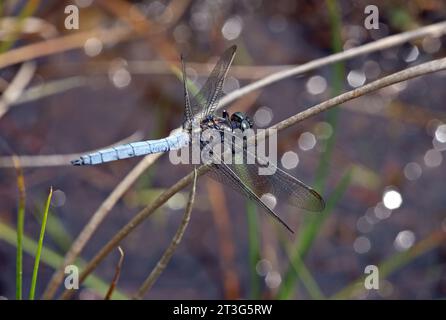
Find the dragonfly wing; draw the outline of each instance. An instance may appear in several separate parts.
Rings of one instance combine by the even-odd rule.
[[[319,212],[325,208],[325,204],[323,198],[313,189],[298,179],[279,168],[273,163],[267,159],[258,155],[254,155],[247,149],[245,144],[243,150],[244,155],[256,160],[254,164],[237,164],[234,160],[237,156],[242,156],[241,151],[237,154],[233,155],[233,163],[227,165],[234,167],[234,171],[238,174],[242,181],[249,185],[254,192],[260,197],[266,193],[270,193],[280,200],[284,200],[291,205],[308,211]],[[268,175],[260,175],[260,168],[267,169]],[[235,141],[241,142],[240,137],[233,134],[232,136]]]
[[[197,116],[201,119],[208,115],[213,114],[218,105],[218,103],[223,94],[223,85],[230,66],[232,63],[236,50],[236,46],[234,45],[227,49],[222,55],[218,61],[210,75],[203,86],[197,94],[191,98],[191,108],[193,116]]]
[[[268,171],[275,174],[267,175],[259,175],[259,169],[264,166],[253,164],[239,165],[235,165],[239,174],[241,179],[249,182],[257,193],[261,195],[269,193],[273,195],[280,200],[284,200],[289,204],[302,209],[315,212],[323,211],[325,204],[321,196],[313,189],[291,175],[270,163],[268,169]]]
[[[294,232],[268,205],[264,203],[256,192],[247,184],[242,180],[238,172],[233,170],[236,168],[231,168],[231,166],[224,163],[219,164],[211,164],[211,169],[208,173],[209,176],[215,180],[221,183],[229,186],[236,191],[241,193],[261,207],[276,220],[291,232],[294,233]]]
[[[185,63],[183,55],[181,55],[182,77],[183,75],[183,88],[185,101],[185,105],[184,118],[185,122],[188,126],[192,124],[193,113],[190,100],[189,93],[187,87],[187,77],[186,72]]]

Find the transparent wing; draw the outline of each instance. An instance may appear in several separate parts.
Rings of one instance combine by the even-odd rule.
[[[247,197],[265,210],[269,214],[291,232],[294,233],[294,232],[276,213],[261,200],[261,195],[260,195],[248,185],[247,181],[243,181],[241,177],[238,172],[234,171],[235,168],[231,168],[231,166],[224,163],[220,164],[211,164],[211,171],[208,172],[208,175],[215,180],[221,183],[229,186],[236,191],[241,193]]]
[[[211,164],[211,171],[207,174],[218,181],[229,186],[238,192],[240,192],[255,202],[271,215],[289,230],[292,231],[284,221],[262,200],[262,196],[269,193],[275,196],[278,201],[281,200],[296,207],[310,211],[318,212],[324,210],[325,204],[321,196],[313,189],[302,182],[271,163],[267,163],[265,158],[260,160],[258,156],[255,164],[240,164],[230,163]],[[275,174],[269,175],[259,175],[259,168],[267,165],[260,165],[258,159],[262,163],[266,163],[269,168]],[[244,149],[245,154],[249,154],[248,150]]]
[[[259,198],[268,193],[274,195],[278,200],[282,200],[293,206],[306,210],[314,212],[318,212],[323,210],[325,206],[323,199],[316,191],[288,173],[276,167],[276,172],[271,175],[258,175],[259,164],[225,164],[232,172],[236,173],[240,180],[254,192]],[[214,165],[223,171],[225,168],[218,164],[219,165]]]
[[[183,88],[185,101],[184,120],[186,125],[189,126],[192,122],[193,115],[191,105],[189,94],[187,87],[187,77],[186,72],[185,63],[183,55],[181,55],[182,76],[183,78]]]
[[[213,114],[218,105],[218,103],[223,94],[223,84],[230,66],[233,60],[236,50],[236,46],[232,46],[224,52],[215,66],[212,72],[199,92],[194,96],[190,98],[191,112],[194,117],[198,117],[198,119],[202,119],[208,115]]]

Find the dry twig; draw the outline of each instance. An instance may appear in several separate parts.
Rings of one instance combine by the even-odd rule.
[[[193,182],[192,188],[189,195],[189,199],[184,213],[183,218],[177,231],[170,244],[154,268],[138,290],[136,294],[134,295],[134,299],[142,299],[145,294],[149,291],[155,282],[166,267],[176,249],[180,243],[189,222],[195,198],[197,177],[197,173],[196,169],[192,172],[194,173]]]
[[[119,246],[118,245],[118,250],[120,254],[120,257],[116,267],[115,273],[109,288],[104,298],[104,300],[110,300],[112,296],[114,290],[119,280],[120,275],[122,267],[124,257],[124,253],[121,247]]]
[[[28,62],[23,64],[22,64],[19,70],[9,85],[3,93],[0,99],[0,118],[8,111],[10,107],[20,96],[25,88],[30,82],[34,75],[36,68],[35,62]]]

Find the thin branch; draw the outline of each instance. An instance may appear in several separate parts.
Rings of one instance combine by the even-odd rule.
[[[127,27],[116,27],[112,29],[101,28],[90,31],[76,33],[58,37],[53,39],[47,40],[10,50],[0,55],[0,69],[25,61],[33,60],[37,58],[75,49],[82,48],[87,40],[91,38],[98,38],[104,44],[119,42],[129,37],[131,30]]]
[[[145,294],[149,291],[162,272],[164,271],[172,256],[181,241],[189,222],[195,198],[197,177],[197,172],[195,168],[194,171],[193,184],[189,195],[189,199],[180,225],[177,230],[177,231],[170,244],[160,259],[155,267],[143,283],[134,296],[134,299],[142,299]]]
[[[50,155],[41,155],[33,156],[27,155],[15,156],[0,156],[0,168],[7,168],[14,167],[14,157],[20,161],[22,167],[37,167],[60,166],[65,166],[70,165],[70,161],[75,158],[79,157],[83,154],[89,153],[93,151],[84,151],[86,152],[72,154]],[[116,146],[121,144],[135,141],[140,140],[143,136],[141,132],[137,131],[130,136],[126,138],[116,142],[109,146],[110,147]]]
[[[3,31],[0,35],[0,41],[6,41],[11,38],[13,33],[18,30],[21,29],[20,31],[22,35],[32,34],[34,33],[39,34],[41,38],[46,38],[49,36],[53,36],[57,35],[58,31],[54,24],[52,24],[44,19],[33,16],[26,17],[21,22],[19,17],[12,16],[6,17],[0,18],[0,29]]]
[[[23,93],[18,99],[10,105],[16,105],[26,103],[47,97],[53,95],[64,92],[71,89],[83,86],[87,86],[89,84],[88,77],[78,76],[75,76],[67,78],[47,81],[41,84],[30,87],[26,90]]]
[[[121,247],[119,246],[118,245],[118,250],[120,254],[120,257],[116,267],[114,276],[109,288],[104,298],[104,300],[110,300],[111,298],[120,276],[121,271],[124,258],[124,253]]]
[[[307,109],[269,128],[272,129],[282,130],[305,119],[318,114],[337,105],[390,85],[423,75],[446,69],[446,58],[443,58],[412,67],[388,76],[382,78],[364,86],[350,91],[330,99]],[[193,180],[193,172],[184,177],[171,187],[162,193],[153,203],[142,210],[113,237],[93,258],[87,265],[79,277],[80,282],[84,281],[87,277],[108,254],[111,251],[132,231],[141,223],[176,193],[181,190]],[[210,169],[207,166],[203,165],[198,168],[198,175],[202,175]],[[65,291],[61,298],[69,298],[71,294],[70,291]]]
[[[296,67],[296,65],[232,65],[228,74],[238,79],[243,79],[254,80],[262,78],[278,72],[291,69]],[[127,60],[127,69],[131,74],[140,75],[172,75],[172,70],[170,64],[164,60]],[[186,67],[193,70],[198,76],[207,77],[214,64],[210,63],[188,62]],[[92,61],[94,62],[89,62],[84,65],[85,69],[91,74],[99,74],[106,73],[109,69],[109,62],[104,62]],[[64,66],[65,72],[74,72],[79,69],[79,63],[72,62],[72,63],[67,62]]]
[[[27,62],[22,64],[19,70],[10,84],[3,93],[0,99],[0,118],[8,111],[10,107],[21,95],[26,86],[27,86],[35,74],[36,66],[34,62]]]

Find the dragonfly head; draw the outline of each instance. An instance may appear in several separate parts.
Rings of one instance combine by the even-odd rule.
[[[251,128],[253,127],[253,123],[252,121],[245,113],[241,112],[236,112],[232,114],[230,119],[233,126],[233,128],[237,128],[242,130],[246,130]]]

